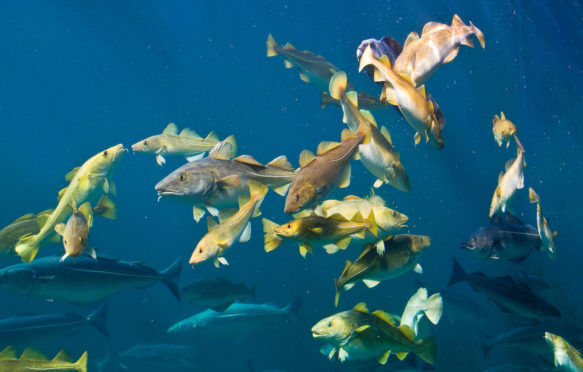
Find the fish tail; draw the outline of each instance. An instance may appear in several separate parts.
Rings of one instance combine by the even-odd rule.
[[[293,316],[297,316],[302,305],[302,301],[300,297],[297,297],[287,305],[284,307],[284,311],[291,313]]]
[[[337,102],[337,101],[333,99],[330,95],[324,92],[321,92],[321,108],[324,108],[332,104],[336,104]]]
[[[264,230],[264,248],[267,253],[274,250],[282,243],[282,239],[276,235],[275,230],[278,225],[272,221],[265,218],[262,219]]]
[[[104,193],[93,210],[93,214],[102,216],[109,219],[115,220],[117,217],[117,206],[110,197],[105,194]]]
[[[96,328],[100,332],[105,336],[109,336],[107,324],[107,319],[108,309],[107,304],[105,301],[102,305],[88,316],[88,320],[89,324]]]
[[[531,186],[529,189],[529,200],[531,204],[536,203],[540,203],[540,199],[538,195]]]
[[[442,315],[443,309],[443,303],[441,295],[438,293],[428,297],[426,288],[421,287],[408,301],[401,317],[401,326],[406,325],[412,330],[415,335],[417,334],[418,324],[423,314],[425,314],[430,321],[434,324],[438,323]]]
[[[78,372],[87,372],[88,353],[85,351],[78,360],[74,364],[75,367]]]
[[[454,257],[453,262],[453,268],[452,273],[450,279],[448,283],[448,287],[456,283],[467,280],[468,279],[468,275],[464,270],[462,267]]]
[[[470,21],[470,26],[469,26],[474,34],[478,40],[480,44],[483,49],[485,48],[485,40],[483,32],[479,29]]]
[[[360,72],[367,66],[373,64],[375,58],[373,54],[372,48],[369,46],[367,46],[361,57],[359,65],[359,72]]]
[[[345,71],[338,71],[332,76],[330,80],[329,87],[330,96],[336,100],[339,100],[342,94],[345,94],[346,90],[347,82],[347,77]]]
[[[181,263],[182,265],[181,259],[178,259],[172,263],[169,267],[160,272],[164,277],[162,281],[169,289],[180,303],[181,299],[180,291],[178,283],[181,272]]]
[[[15,247],[15,251],[21,258],[23,262],[31,262],[36,256],[40,247],[37,241],[37,235],[31,235],[22,238],[18,241]]]
[[[513,136],[516,144],[517,146],[517,154],[520,155],[520,153],[524,153],[525,152],[524,148],[515,133]]]
[[[268,36],[266,43],[267,45],[267,57],[272,57],[278,55],[277,49],[279,49],[279,46],[270,33]]]
[[[338,279],[334,279],[335,289],[335,303],[334,301],[335,307],[337,307],[339,302],[339,298],[341,293],[342,286],[340,284],[339,286],[339,281]]]
[[[436,343],[435,338],[431,337],[419,341],[418,345],[419,349],[416,353],[421,359],[430,364],[434,364],[436,355]]]

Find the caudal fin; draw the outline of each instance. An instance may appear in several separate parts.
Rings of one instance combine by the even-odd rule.
[[[264,248],[266,252],[270,252],[274,250],[279,247],[283,240],[276,235],[275,230],[278,226],[276,223],[265,218],[262,219],[264,231]]]
[[[88,316],[88,323],[94,327],[105,336],[109,336],[107,324],[107,318],[108,310],[107,303],[104,302],[102,305]]]
[[[284,311],[291,313],[293,314],[291,315],[297,316],[302,305],[302,299],[298,297],[294,299],[294,300],[284,307]]]
[[[181,259],[178,259],[172,263],[169,267],[160,272],[164,276],[162,282],[166,285],[180,303],[181,299],[180,290],[178,282],[179,282],[179,278],[181,273]]]
[[[430,364],[434,364],[436,355],[436,342],[433,337],[429,337],[418,342],[419,348],[418,352],[416,352],[417,356],[426,362]]]
[[[468,275],[454,257],[453,262],[453,266],[452,273],[450,279],[448,283],[448,286],[464,281],[468,279]]]
[[[470,21],[470,27],[478,40],[480,44],[483,49],[485,48],[485,40],[483,32],[479,29]]]
[[[272,57],[277,55],[278,54],[277,49],[279,49],[279,46],[270,33],[268,36],[266,43],[267,47],[267,57]]]
[[[335,99],[339,100],[342,94],[345,94],[347,83],[347,77],[345,71],[339,71],[334,74],[330,80],[329,86],[330,96]]]
[[[401,325],[406,325],[417,334],[418,323],[420,320],[423,314],[434,324],[438,323],[441,317],[443,310],[443,301],[441,295],[437,293],[428,298],[427,290],[424,288],[419,288],[417,292],[409,299],[401,317]]]
[[[36,256],[40,247],[37,241],[37,235],[30,235],[32,236],[27,236],[20,239],[17,243],[15,247],[15,251],[21,258],[22,262],[31,262]]]
[[[332,104],[338,104],[338,101],[333,99],[330,95],[324,92],[321,92],[321,108],[324,108]]]
[[[334,279],[335,289],[335,303],[334,301],[335,307],[338,307],[339,299],[342,288],[342,287],[343,286],[339,285],[339,281],[338,279]]]
[[[87,372],[88,353],[85,351],[78,360],[78,361],[74,363],[74,365],[77,371],[80,372]]]
[[[117,209],[116,205],[111,198],[110,198],[104,193],[93,210],[93,214],[102,216],[109,219],[113,219],[113,220],[117,218]]]

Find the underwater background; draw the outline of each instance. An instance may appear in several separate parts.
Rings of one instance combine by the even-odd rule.
[[[552,289],[546,297],[561,310],[563,327],[577,328],[582,320],[581,241],[583,165],[582,86],[583,9],[578,1],[404,1],[318,2],[301,0],[256,2],[226,1],[24,1],[0,3],[0,32],[3,36],[0,63],[0,149],[2,166],[0,227],[20,216],[56,206],[56,193],[67,185],[63,176],[96,153],[119,142],[127,146],[162,131],[170,121],[204,135],[213,130],[222,138],[235,133],[241,154],[249,154],[262,163],[285,154],[296,168],[301,150],[315,150],[320,141],[338,141],[344,126],[340,109],[333,106],[321,109],[319,89],[300,80],[295,69],[284,69],[282,57],[266,58],[265,41],[269,32],[281,43],[290,42],[297,48],[321,54],[346,73],[356,87],[376,96],[381,90],[364,74],[359,74],[355,51],[361,40],[386,35],[401,40],[430,21],[450,23],[454,13],[483,30],[487,48],[461,48],[456,61],[442,67],[426,85],[446,116],[443,151],[423,143],[413,146],[413,130],[391,108],[373,113],[378,123],[388,128],[410,178],[412,192],[404,193],[385,185],[376,191],[389,206],[409,216],[408,232],[431,236],[431,246],[420,258],[423,276],[411,272],[370,289],[360,284],[341,295],[339,309],[333,308],[334,284],[346,261],[358,256],[358,246],[329,256],[320,248],[303,260],[295,244],[287,243],[272,253],[264,253],[261,219],[254,219],[251,241],[234,246],[228,253],[229,266],[216,269],[212,264],[186,265],[193,248],[206,231],[206,224],[193,222],[191,206],[158,199],[153,185],[185,161],[180,157],[167,157],[166,165],[160,168],[150,155],[126,154],[115,174],[118,220],[95,219],[89,245],[105,256],[146,263],[160,271],[181,256],[184,260],[181,286],[199,278],[226,276],[231,280],[257,286],[257,301],[285,305],[298,296],[303,302],[298,321],[276,331],[257,333],[242,342],[231,343],[195,338],[187,340],[199,353],[199,363],[206,371],[247,371],[249,359],[257,370],[312,371],[356,370],[330,361],[318,351],[322,343],[312,338],[310,328],[320,319],[364,301],[370,307],[400,314],[408,298],[417,290],[419,280],[430,289],[447,285],[454,255],[469,272],[480,270],[492,276],[516,271],[517,264],[482,261],[460,250],[460,243],[487,221],[489,204],[505,161],[515,156],[514,149],[499,148],[492,138],[492,117],[502,111],[516,124],[526,152],[525,189],[520,190],[512,207],[519,218],[536,226],[536,207],[528,203],[527,188],[532,185],[543,200],[545,215],[557,233],[558,260],[550,261],[543,253],[533,252],[522,266],[551,284]],[[175,322],[202,310],[185,302],[179,303],[162,284],[142,290],[127,289],[109,298],[109,338],[88,327],[43,349],[49,356],[66,347],[74,357],[88,349],[92,366],[108,353],[120,352],[136,344],[174,342],[165,330]],[[435,329],[438,344],[437,371],[479,371],[502,363],[540,364],[525,352],[497,349],[486,359],[481,352],[482,332],[492,336],[530,321],[503,313],[484,296],[462,284],[455,288],[482,305],[489,315],[489,327],[450,323],[445,317]],[[26,297],[0,290],[0,318],[27,313],[88,313],[98,305],[78,306]],[[335,190],[330,198],[369,194],[374,178],[359,162],[353,162],[351,186]],[[261,207],[263,217],[282,223],[289,219],[283,212],[284,198],[270,191]],[[62,254],[61,243],[42,247],[39,255]],[[18,257],[2,259],[1,267],[19,262]]]

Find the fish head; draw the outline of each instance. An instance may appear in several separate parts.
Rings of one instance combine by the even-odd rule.
[[[119,163],[123,155],[126,150],[122,144],[118,144],[103,151],[93,156],[88,162],[91,173],[107,174],[112,172]]]
[[[89,227],[85,218],[80,212],[77,212],[72,214],[65,226],[63,237],[63,244],[67,253],[71,256],[79,255],[84,251],[87,243],[89,232]]]
[[[399,190],[405,192],[410,192],[411,188],[408,176],[401,162],[397,160],[391,167],[390,171],[391,175],[389,179],[389,184]]]
[[[200,201],[204,200],[207,195],[214,190],[215,184],[215,180],[213,174],[196,169],[188,169],[181,167],[176,170],[157,183],[155,189],[160,197],[164,197],[185,198]]]
[[[563,338],[559,336],[549,332],[545,332],[545,336],[544,336],[547,343],[557,351],[564,350],[568,349],[567,343]]]
[[[294,238],[299,237],[304,229],[304,219],[297,219],[288,222],[279,226],[275,229],[275,234],[281,237],[288,238]]]
[[[390,229],[398,229],[407,228],[408,216],[397,211],[389,208],[382,208],[382,212],[378,209],[374,209],[375,215],[376,220],[377,218],[377,223],[381,228],[390,227]]]
[[[201,262],[206,261],[214,257],[216,257],[219,249],[218,245],[213,241],[212,236],[207,235],[202,238],[197,245],[194,250],[188,264],[195,265]]]
[[[157,136],[152,136],[147,138],[132,145],[132,150],[135,152],[153,153],[157,153],[161,149],[162,145],[160,135],[155,135]]]
[[[26,290],[31,287],[33,283],[36,278],[36,271],[21,265],[15,265],[15,266],[7,268],[1,271],[0,272],[0,287],[11,287],[18,288],[21,292]]]
[[[355,329],[352,311],[344,311],[328,317],[321,320],[313,326],[311,330],[314,338],[326,340],[328,342],[338,345],[349,338],[354,330]]]
[[[486,230],[482,226],[481,228],[461,244],[461,248],[468,251],[473,254],[479,257],[490,257],[490,251],[494,243],[492,239]]]
[[[318,194],[315,186],[310,182],[301,182],[297,183],[293,182],[288,193],[286,197],[284,211],[286,213],[295,213],[301,209],[309,206],[315,202]]]
[[[429,236],[417,235],[412,235],[411,238],[411,250],[416,253],[422,252],[423,250],[429,246],[431,242],[431,238]]]

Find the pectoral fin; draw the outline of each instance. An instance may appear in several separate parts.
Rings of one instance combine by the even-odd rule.
[[[158,154],[156,156],[156,161],[159,166],[161,166],[165,165],[165,159],[162,155]]]
[[[251,224],[252,223],[248,222],[245,227],[239,239],[239,242],[243,243],[249,241],[249,240],[251,236]]]
[[[56,225],[54,229],[55,229],[55,232],[61,236],[65,236],[64,235],[65,224],[64,223],[60,223]]]
[[[418,145],[419,144],[421,140],[421,136],[419,132],[416,132],[414,136],[414,141],[415,145]]]
[[[340,176],[340,180],[338,184],[338,188],[345,188],[349,186],[350,185],[351,171],[351,166],[349,162],[345,167]]]
[[[423,274],[423,271],[421,266],[418,262],[413,268],[413,271],[418,274]]]
[[[196,206],[193,206],[193,216],[194,220],[198,223],[206,213],[205,209],[200,208]]]
[[[372,288],[376,286],[380,283],[380,281],[368,279],[362,279],[363,283],[369,288]]]

